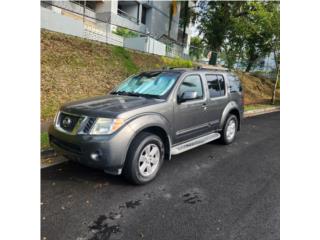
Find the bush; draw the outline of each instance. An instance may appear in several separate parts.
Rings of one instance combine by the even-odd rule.
[[[129,30],[125,28],[119,27],[117,27],[116,31],[113,31],[113,33],[123,37],[128,38],[138,37],[138,34],[135,32]]]
[[[192,61],[183,59],[181,58],[174,58],[162,57],[162,60],[165,66],[169,67],[180,68],[178,67],[185,68],[189,68],[193,67],[193,65]]]

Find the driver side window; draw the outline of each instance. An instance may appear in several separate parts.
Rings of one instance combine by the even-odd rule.
[[[184,92],[189,91],[193,91],[197,92],[197,97],[198,99],[202,99],[203,97],[203,89],[201,79],[199,75],[190,75],[186,77],[185,78],[181,84],[178,91],[178,96],[181,97],[183,93]]]

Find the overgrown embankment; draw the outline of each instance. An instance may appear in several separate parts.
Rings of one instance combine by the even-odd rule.
[[[105,94],[121,81],[130,75],[139,71],[148,70],[162,67],[166,65],[192,67],[192,62],[178,59],[172,60],[160,56],[145,54],[106,44],[57,33],[41,30],[41,120],[48,120],[52,118],[60,105],[66,102],[87,97]]]
[[[155,69],[165,66],[186,67],[192,67],[192,62],[179,59],[170,59],[159,56],[132,51],[123,48],[70,36],[63,34],[50,32],[42,30],[41,35],[41,120],[51,120],[61,104],[70,101],[92,96],[103,95],[128,76],[139,71]],[[243,83],[246,104],[259,103],[264,103],[271,100],[272,93],[272,83],[268,80],[257,78],[248,74],[238,73]]]

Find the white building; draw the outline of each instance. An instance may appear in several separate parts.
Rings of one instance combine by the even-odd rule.
[[[96,40],[161,55],[174,56],[188,55],[189,51],[190,37],[190,24],[183,26],[184,13],[186,8],[194,7],[196,1],[157,1],[139,1],[41,1],[41,27],[47,29]],[[136,33],[134,37],[125,38],[115,34],[119,26]]]

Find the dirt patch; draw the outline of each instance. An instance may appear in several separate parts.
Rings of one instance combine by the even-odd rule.
[[[270,103],[272,98],[273,88],[274,86],[272,81],[268,79],[260,78],[254,76],[248,73],[238,72],[237,73],[242,83],[244,98],[244,103],[245,105],[252,104],[259,104]],[[279,98],[280,100],[280,90],[277,90],[276,96],[278,100]]]

